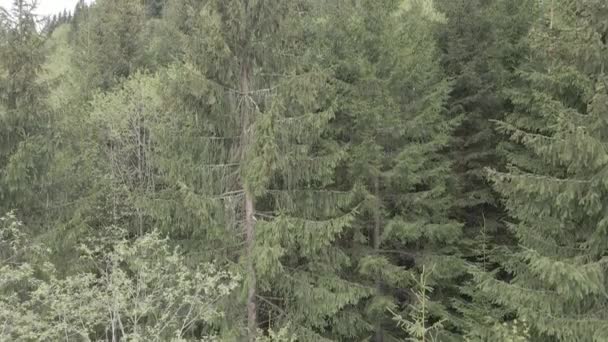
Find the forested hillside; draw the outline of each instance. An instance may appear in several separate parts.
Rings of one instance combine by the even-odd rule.
[[[321,341],[420,342],[608,342],[608,75],[608,1],[595,0],[97,0],[91,4],[81,0],[72,11],[46,18],[37,17],[34,0],[14,0],[12,7],[0,10],[0,341],[226,341],[269,342]]]

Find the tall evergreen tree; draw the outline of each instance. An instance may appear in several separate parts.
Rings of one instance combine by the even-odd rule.
[[[254,340],[257,329],[290,323],[303,340],[346,339],[352,322],[343,312],[370,291],[343,278],[342,271],[349,263],[349,257],[335,243],[349,227],[354,216],[349,189],[337,188],[334,170],[344,154],[327,130],[334,115],[334,89],[331,82],[331,71],[322,69],[319,62],[320,51],[315,42],[313,11],[317,8],[312,1],[252,1],[235,0],[174,3],[166,10],[180,20],[175,25],[185,38],[185,62],[167,71],[165,100],[169,115],[159,125],[160,152],[159,169],[166,178],[165,204],[158,213],[180,214],[179,227],[202,238],[204,247],[216,242],[222,252],[201,250],[231,261],[240,260],[246,279],[243,289],[247,310],[236,309],[229,324],[231,329],[246,310],[248,338]],[[190,6],[195,10],[181,10]]]
[[[146,19],[146,12],[143,3],[139,0],[98,0],[87,9],[83,4],[79,4],[80,10],[75,21],[77,29],[74,33],[76,46],[74,57],[74,62],[81,76],[82,88],[91,94],[97,88],[108,90],[133,74],[137,68],[142,66],[141,61],[142,48],[141,35]],[[87,17],[84,21],[82,17]]]
[[[0,208],[24,210],[33,215],[41,215],[39,209],[45,206],[44,186],[45,182],[42,170],[45,166],[50,147],[44,144],[43,134],[51,124],[51,118],[45,107],[46,86],[39,80],[45,58],[43,37],[37,30],[37,19],[34,13],[35,2],[23,0],[15,0],[11,11],[3,11],[0,22],[3,26],[1,30],[0,53]]]
[[[495,130],[493,120],[501,120],[512,107],[507,91],[516,79],[516,70],[525,60],[528,51],[526,38],[530,26],[536,18],[537,4],[536,0],[498,0],[494,1],[476,0],[437,1],[438,8],[446,15],[446,24],[439,27],[438,40],[442,53],[442,65],[447,76],[454,79],[454,86],[450,93],[448,105],[452,114],[461,116],[462,120],[456,130],[448,151],[454,163],[451,171],[458,184],[453,212],[465,225],[466,245],[463,249],[463,257],[476,265],[489,270],[495,268],[500,259],[502,246],[515,244],[512,234],[506,230],[503,220],[506,216],[498,195],[485,177],[484,167],[502,168],[506,163],[500,146],[507,138]],[[458,313],[455,317],[459,330],[469,336],[495,336],[493,329],[509,309],[493,305],[489,298],[474,288],[474,281],[465,281],[461,286],[462,296],[455,296],[453,305]]]
[[[545,15],[532,32],[530,38],[533,51],[530,62],[521,73],[521,85],[513,91],[514,113],[498,125],[516,144],[508,148],[510,165],[507,171],[490,171],[496,189],[505,197],[505,204],[514,220],[509,225],[519,240],[520,247],[513,250],[502,268],[512,276],[512,281],[504,282],[482,274],[481,288],[497,302],[516,312],[520,319],[530,323],[534,341],[602,341],[608,339],[608,323],[606,315],[606,248],[608,240],[606,225],[606,189],[605,174],[607,165],[605,112],[608,108],[608,95],[605,76],[608,5],[602,1],[586,0],[582,1],[558,0],[545,3]]]
[[[375,289],[374,294],[364,305],[362,317],[367,325],[360,338],[373,336],[373,341],[393,341],[405,337],[394,321],[392,311],[408,316],[415,299],[406,289],[412,287],[424,265],[435,264],[436,272],[428,277],[429,283],[436,291],[424,325],[447,317],[448,294],[454,291],[452,280],[464,271],[456,245],[461,235],[461,225],[449,216],[453,200],[450,191],[452,185],[449,159],[440,152],[447,147],[456,120],[448,115],[445,107],[450,87],[440,67],[433,29],[442,18],[428,1],[358,1],[354,7],[348,2],[334,2],[335,21],[328,21],[328,40],[332,46],[341,93],[338,121],[335,128],[339,137],[348,144],[349,159],[344,165],[345,180],[357,189],[363,201],[357,216],[356,229],[349,237],[348,243],[357,262],[354,277],[367,286]]]
[[[454,150],[454,170],[459,179],[458,212],[464,222],[477,233],[483,225],[489,233],[495,233],[503,214],[496,196],[484,176],[483,168],[492,165],[496,167],[504,163],[498,147],[501,137],[494,129],[493,120],[500,120],[510,108],[510,102],[505,90],[514,79],[516,69],[522,62],[527,52],[525,38],[531,23],[535,18],[535,0],[502,1],[468,0],[445,1],[437,1],[439,9],[446,15],[447,23],[440,28],[438,37],[442,52],[442,64],[447,75],[455,80],[454,87],[450,94],[449,108],[456,115],[463,115],[463,120],[455,133],[455,139],[451,144]]]
[[[71,36],[74,37],[82,28],[83,23],[89,19],[89,13],[90,5],[84,0],[79,0],[76,4],[74,10],[73,19],[70,24],[72,28],[71,32]]]

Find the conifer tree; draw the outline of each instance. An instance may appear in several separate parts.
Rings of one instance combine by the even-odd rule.
[[[515,241],[502,222],[506,216],[498,195],[485,177],[484,167],[502,168],[505,162],[500,143],[508,138],[495,130],[493,120],[502,119],[512,106],[507,91],[516,78],[516,70],[524,60],[528,50],[526,40],[529,27],[536,18],[537,1],[523,0],[492,1],[474,0],[437,1],[438,9],[446,15],[446,23],[439,28],[438,41],[442,54],[442,65],[447,76],[454,79],[454,86],[450,93],[448,106],[452,114],[462,116],[462,120],[455,131],[449,151],[453,164],[452,172],[458,186],[455,195],[455,204],[453,211],[464,224],[467,243],[463,249],[463,257],[477,266],[490,270],[495,268],[504,245],[513,245]],[[474,281],[465,281],[461,286],[462,296],[454,296],[453,305],[458,313],[454,318],[461,333],[477,336],[487,334],[504,317],[506,309],[493,305],[489,299],[474,288]]]
[[[74,10],[73,19],[70,24],[71,28],[72,28],[71,33],[72,38],[77,35],[82,28],[83,23],[85,23],[89,18],[89,13],[90,5],[84,0],[79,0],[76,4]]]
[[[502,213],[497,197],[484,177],[483,168],[492,165],[496,167],[504,163],[498,145],[501,140],[500,134],[494,130],[493,120],[500,120],[510,108],[510,102],[505,90],[514,79],[515,70],[523,60],[526,53],[525,39],[530,25],[535,18],[535,1],[525,0],[510,1],[456,0],[437,1],[438,9],[446,15],[446,24],[441,27],[438,38],[442,53],[442,63],[447,76],[455,78],[454,87],[450,94],[449,108],[456,115],[463,115],[463,120],[455,133],[455,138],[451,145],[453,149],[454,171],[458,176],[459,187],[458,200],[458,213],[470,229],[476,233],[484,225],[489,234],[495,233],[500,224]]]
[[[510,274],[512,281],[504,282],[481,273],[481,288],[496,302],[516,312],[519,318],[530,323],[533,341],[602,341],[608,339],[608,321],[606,315],[606,247],[608,240],[606,225],[606,170],[608,158],[606,151],[606,121],[604,117],[608,106],[605,70],[608,4],[602,1],[586,0],[582,1],[558,0],[548,3],[543,19],[534,28],[530,36],[532,54],[530,62],[521,73],[520,86],[513,91],[514,112],[498,127],[511,136],[514,145],[509,148],[509,168],[505,171],[491,170],[490,176],[496,188],[505,198],[504,202],[512,218],[510,227],[518,238],[520,247],[513,250],[501,268]]]
[[[9,210],[15,209],[24,210],[33,215],[40,214],[39,209],[45,205],[43,170],[49,153],[50,146],[45,145],[42,135],[51,124],[51,118],[45,107],[46,86],[40,82],[40,76],[45,58],[43,38],[37,30],[37,19],[34,13],[35,2],[23,0],[15,0],[12,9],[1,13],[2,35],[0,43],[0,154],[0,207]]]
[[[342,271],[350,262],[345,252],[337,246],[337,242],[354,218],[350,189],[337,188],[334,171],[343,154],[327,128],[334,116],[334,93],[330,70],[322,69],[319,59],[322,54],[315,42],[315,22],[310,17],[317,8],[313,1],[253,1],[234,0],[174,3],[166,11],[180,20],[174,24],[183,36],[185,61],[167,71],[164,92],[169,115],[159,124],[159,170],[167,179],[164,205],[157,212],[180,216],[179,228],[202,239],[201,253],[231,261],[240,261],[245,279],[243,295],[247,309],[241,306],[233,310],[228,328],[234,329],[237,321],[246,311],[248,339],[253,342],[257,328],[282,326],[289,322],[299,338],[306,340],[347,339],[353,327],[349,316],[343,314],[348,307],[356,304],[369,290],[342,277]],[[221,249],[205,250],[209,245],[219,245]],[[191,5],[195,10],[183,10]]]
[[[349,159],[344,165],[347,182],[358,189],[358,194],[363,200],[355,226],[357,230],[349,237],[353,256],[357,263],[355,277],[365,285],[374,289],[374,295],[364,305],[362,318],[368,326],[360,333],[361,338],[373,336],[373,341],[389,341],[405,337],[402,331],[396,327],[391,311],[408,316],[412,298],[405,289],[412,287],[424,265],[436,264],[436,268],[442,270],[430,277],[428,285],[437,288],[425,324],[445,318],[448,297],[440,298],[454,289],[453,279],[464,271],[455,246],[461,234],[461,225],[449,216],[452,201],[450,190],[449,161],[441,152],[447,145],[456,121],[448,115],[445,106],[450,87],[441,70],[434,38],[434,28],[441,18],[429,1],[361,1],[352,6],[347,2],[337,2],[331,7],[337,21],[328,21],[328,40],[333,46],[332,52],[340,88],[340,113],[336,127],[338,136],[348,144]]]
[[[145,7],[140,0],[101,0],[95,2],[88,8],[82,4],[77,4],[82,10],[77,14],[82,18],[75,18],[75,24],[78,29],[74,32],[76,49],[73,62],[80,74],[83,89],[91,94],[97,88],[108,90],[130,76],[141,64],[142,43],[140,39],[146,17]],[[85,15],[84,23],[80,22]]]

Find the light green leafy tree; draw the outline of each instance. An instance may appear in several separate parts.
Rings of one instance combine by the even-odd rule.
[[[0,219],[0,242],[10,253],[2,258],[0,284],[0,339],[14,341],[45,340],[80,341],[198,341],[213,338],[212,323],[223,317],[217,302],[235,290],[239,279],[234,274],[216,269],[213,264],[201,264],[195,269],[188,267],[182,255],[155,232],[140,237],[131,241],[126,239],[125,232],[116,228],[108,228],[103,238],[93,239],[82,246],[82,258],[95,267],[95,271],[79,273],[65,278],[59,278],[49,263],[37,264],[21,261],[17,257],[33,248],[22,233],[23,225],[10,214]],[[11,288],[21,289],[11,292]]]

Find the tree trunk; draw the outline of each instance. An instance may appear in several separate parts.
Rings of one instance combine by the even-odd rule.
[[[380,248],[381,222],[381,214],[379,183],[379,177],[375,175],[374,182],[374,194],[378,202],[377,206],[374,213],[374,221],[373,234],[372,241],[374,250],[378,256]],[[382,337],[384,336],[381,321],[381,316],[376,319],[375,328],[375,342],[383,342],[384,338]],[[376,295],[378,296],[382,295],[381,280],[377,278],[376,283]]]
[[[553,29],[554,17],[554,0],[551,0],[550,11],[550,29]]]
[[[255,244],[255,220],[254,216],[255,210],[254,199],[249,184],[246,184],[247,180],[244,180],[243,185],[245,192],[244,200],[245,210],[244,224],[246,244],[246,258],[248,278],[247,305],[248,341],[254,342],[256,338],[257,326],[256,287],[256,277],[253,259],[253,251]],[[241,163],[244,163],[246,158],[246,152],[252,141],[254,139],[252,130],[250,128],[252,119],[251,116],[253,111],[249,102],[245,100],[241,102],[240,112],[242,121],[241,156]],[[250,90],[251,68],[248,61],[244,61],[241,68],[240,83],[240,88],[241,96],[249,96]]]
[[[254,342],[256,338],[257,326],[256,292],[256,277],[253,259],[253,248],[255,244],[255,223],[253,215],[254,215],[254,204],[252,196],[248,193],[245,194],[245,227],[247,251],[247,271],[249,276],[247,302],[247,313],[248,321],[249,341]]]

